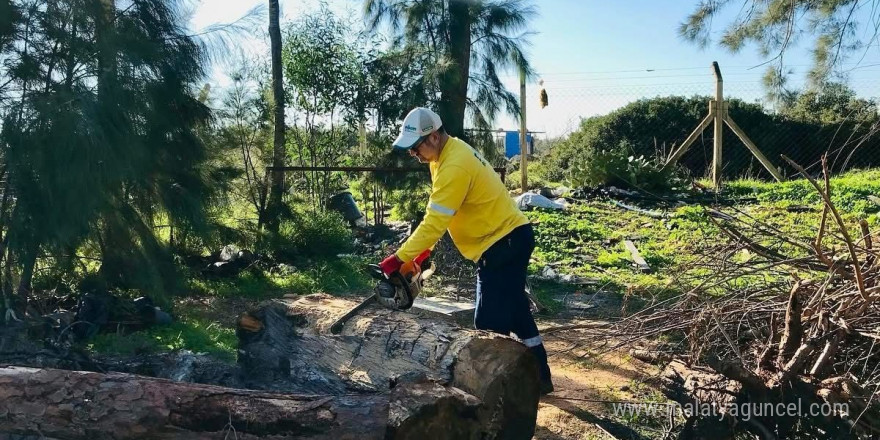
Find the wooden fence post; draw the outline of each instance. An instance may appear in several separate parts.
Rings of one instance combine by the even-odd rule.
[[[526,120],[526,73],[524,68],[520,68],[520,135],[519,137],[520,141],[521,165],[520,163],[521,177],[521,183],[522,193],[525,193],[528,189],[527,166],[527,156],[526,133],[527,129]]]
[[[716,82],[714,106],[715,104],[714,127],[713,158],[713,164],[712,175],[714,186],[716,191],[720,191],[722,183],[722,158],[723,130],[726,108],[723,95],[723,81],[719,66],[717,62],[713,62],[712,65]]]

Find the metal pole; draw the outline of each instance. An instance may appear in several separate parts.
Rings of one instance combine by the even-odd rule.
[[[716,81],[715,106],[713,162],[712,175],[713,181],[716,191],[721,191],[722,175],[722,153],[723,131],[724,120],[726,115],[726,106],[724,105],[723,90],[723,80],[720,68],[717,62],[713,62],[712,65]]]
[[[526,122],[526,81],[525,69],[521,67],[520,74],[520,105],[521,109],[520,114],[520,142],[521,162],[520,166],[521,174],[521,185],[522,193],[526,192],[528,188],[527,167],[527,157],[526,134],[527,127]]]

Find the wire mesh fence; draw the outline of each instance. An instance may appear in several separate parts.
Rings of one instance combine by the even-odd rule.
[[[709,113],[710,103],[716,93],[716,83],[710,71],[699,74],[651,75],[649,84],[647,77],[627,76],[624,85],[612,78],[569,79],[558,75],[545,81],[543,87],[549,96],[549,107],[543,108],[530,101],[528,108],[529,128],[545,132],[541,140],[567,139],[587,149],[627,148],[634,154],[664,162],[695,130]],[[746,80],[734,73],[723,80],[723,93],[728,117],[785,177],[795,172],[783,162],[782,154],[816,172],[822,155],[827,153],[832,172],[880,166],[880,143],[878,101],[880,94],[880,76],[862,76],[843,85],[831,84],[820,91],[771,95],[758,77]],[[722,133],[722,172],[725,179],[748,177],[771,179],[771,175],[729,125],[725,124]],[[695,177],[711,176],[714,139],[713,125],[711,121],[677,161]],[[662,82],[668,76],[671,83]]]

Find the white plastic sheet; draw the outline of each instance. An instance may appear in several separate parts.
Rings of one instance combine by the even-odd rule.
[[[519,196],[515,199],[517,205],[520,210],[527,210],[534,207],[548,209],[563,210],[568,208],[568,203],[564,200],[552,200],[539,194],[531,192],[527,192]]]

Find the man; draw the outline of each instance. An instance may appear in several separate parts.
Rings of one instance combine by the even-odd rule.
[[[400,134],[393,144],[394,148],[407,151],[421,162],[429,164],[432,182],[431,197],[423,221],[397,252],[381,262],[380,266],[387,275],[394,273],[406,262],[424,258],[447,230],[460,253],[478,264],[476,294],[475,328],[508,335],[513,332],[530,350],[538,361],[542,394],[552,392],[553,388],[546,352],[530,309],[530,303],[525,291],[528,264],[535,244],[533,229],[527,218],[518,210],[497,173],[484,158],[465,142],[446,133],[439,116],[431,110],[419,107],[406,114]]]

